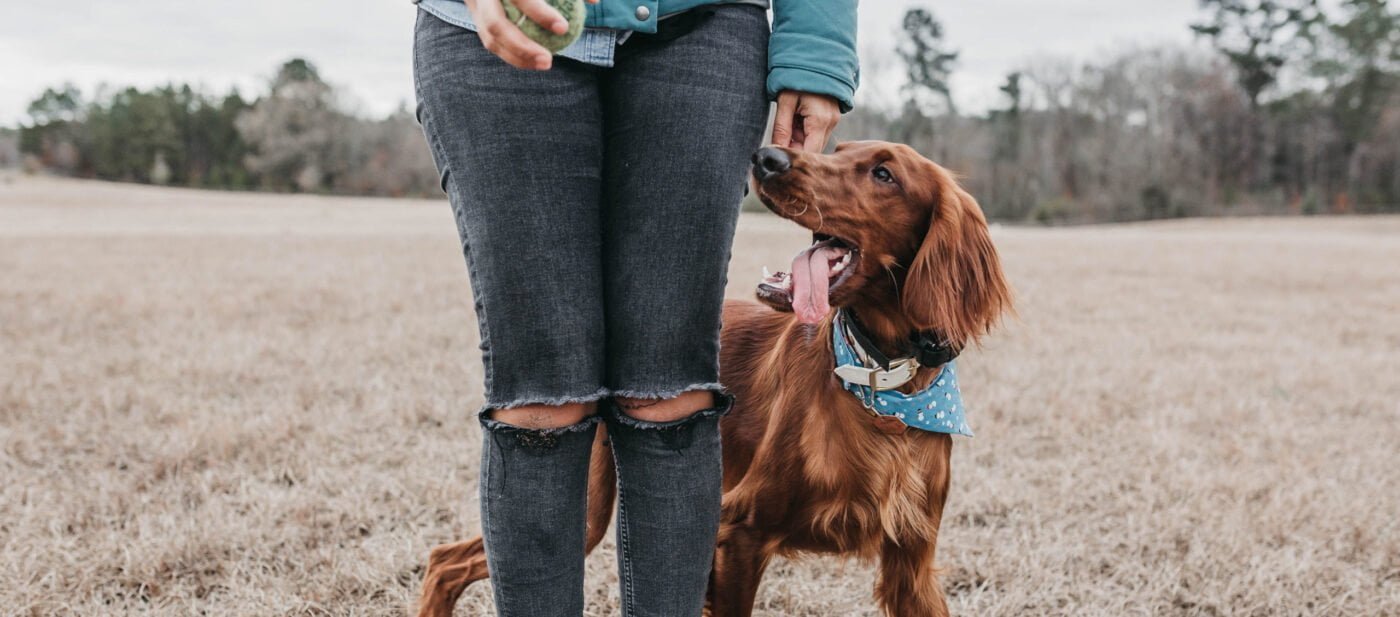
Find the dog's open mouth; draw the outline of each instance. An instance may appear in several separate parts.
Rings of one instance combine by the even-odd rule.
[[[777,308],[790,308],[802,322],[812,324],[820,322],[830,310],[830,297],[854,272],[859,261],[859,249],[842,239],[822,234],[813,234],[813,243],[793,258],[791,272],[770,273],[764,268],[764,277],[757,287],[757,294],[760,299]]]

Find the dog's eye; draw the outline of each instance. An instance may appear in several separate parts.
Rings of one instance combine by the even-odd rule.
[[[888,183],[894,183],[894,178],[890,171],[882,165],[873,168],[871,172],[873,177],[879,182]]]

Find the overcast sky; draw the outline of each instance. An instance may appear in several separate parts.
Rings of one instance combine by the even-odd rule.
[[[202,0],[123,0],[119,2],[42,2],[6,0],[0,8],[0,125],[12,126],[23,119],[26,104],[46,86],[70,81],[89,91],[99,83],[147,86],[171,81],[196,83],[218,92],[235,85],[248,94],[258,94],[276,66],[290,57],[303,56],[315,62],[326,79],[349,90],[362,112],[381,114],[413,99],[410,59],[411,32],[415,8],[406,0],[246,0],[237,3]],[[1038,58],[1063,57],[1084,60],[1119,49],[1169,42],[1193,44],[1187,24],[1198,15],[1197,0],[939,0],[917,2],[934,10],[962,57],[953,84],[961,107],[979,110],[997,101],[996,86],[1007,72]],[[860,37],[864,76],[862,98],[896,92],[901,80],[891,46],[903,11],[914,0],[863,0],[860,9]]]

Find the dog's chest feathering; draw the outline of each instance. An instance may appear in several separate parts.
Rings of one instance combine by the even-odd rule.
[[[941,502],[947,474],[946,460],[951,441],[947,435],[915,432],[905,435],[892,436],[862,428],[854,432],[837,426],[826,426],[805,432],[801,449],[804,453],[802,464],[804,487],[791,493],[800,496],[813,539],[847,550],[876,546],[885,538],[897,544],[913,539],[930,539],[936,534],[937,523],[932,518],[935,502]],[[828,412],[847,413],[855,410],[839,409]]]

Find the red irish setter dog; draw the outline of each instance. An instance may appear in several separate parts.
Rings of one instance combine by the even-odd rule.
[[[879,142],[844,143],[829,156],[767,147],[755,155],[754,188],[768,209],[814,232],[814,244],[794,258],[793,272],[767,276],[758,288],[759,303],[732,300],[725,305],[722,338],[722,382],[737,397],[733,411],[722,420],[724,482],[723,508],[707,608],[714,617],[750,616],[763,571],[774,555],[837,554],[879,561],[876,601],[892,617],[947,616],[947,604],[934,570],[935,545],[949,485],[950,435],[911,429],[900,433],[881,426],[834,375],[831,308],[844,308],[857,315],[869,339],[889,357],[900,357],[911,332],[933,332],[959,350],[988,332],[1012,302],[981,208],[944,169],[902,145]],[[489,576],[480,537],[432,550],[420,605],[420,617],[448,617],[465,586]],[[612,515],[616,481],[608,443],[601,424],[592,459],[587,547],[590,551],[601,541]],[[914,392],[929,386],[940,367],[922,367],[901,391]]]

